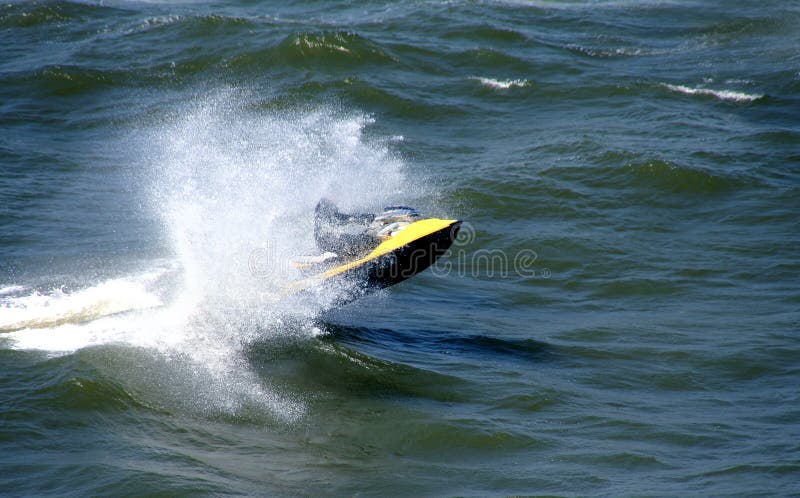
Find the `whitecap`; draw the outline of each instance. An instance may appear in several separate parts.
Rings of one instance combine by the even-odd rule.
[[[765,97],[761,94],[751,94],[728,90],[717,90],[702,88],[694,88],[681,85],[663,84],[664,87],[672,91],[690,95],[702,95],[711,96],[723,100],[728,100],[742,102],[749,102]]]
[[[525,87],[529,85],[528,81],[523,79],[507,80],[500,80],[482,77],[470,77],[469,79],[477,81],[482,85],[491,88],[499,90],[507,90],[513,87]]]

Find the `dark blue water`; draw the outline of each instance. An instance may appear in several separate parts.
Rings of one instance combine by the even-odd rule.
[[[7,495],[104,495],[108,494],[481,496],[532,495],[800,495],[800,249],[800,7],[791,1],[674,1],[476,2],[12,2],[0,6],[0,490]],[[302,297],[287,295],[285,286],[298,276],[287,261],[314,250],[312,210],[321,195],[333,196],[345,209],[371,211],[392,204],[413,205],[428,215],[465,220],[458,242],[436,267],[402,284],[339,309],[329,309],[337,291]]]

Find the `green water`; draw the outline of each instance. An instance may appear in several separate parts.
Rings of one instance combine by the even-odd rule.
[[[800,494],[800,312],[800,191],[800,8],[791,1],[505,1],[501,2],[11,2],[0,6],[0,495],[356,495],[375,496],[646,495],[788,496]],[[345,209],[370,211],[392,204],[412,205],[429,215],[465,220],[459,239],[445,258],[423,275],[340,309],[327,309],[334,294],[285,298],[281,289],[296,276],[286,262],[293,256],[314,251],[311,212],[321,195],[333,196]]]

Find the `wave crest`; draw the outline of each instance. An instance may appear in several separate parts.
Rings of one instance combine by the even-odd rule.
[[[378,45],[363,37],[354,33],[346,32],[329,32],[325,33],[298,33],[287,38],[279,45],[278,50],[289,60],[298,62],[322,59],[327,63],[339,61],[365,61],[375,63],[383,63],[398,62],[397,58],[387,52]]]

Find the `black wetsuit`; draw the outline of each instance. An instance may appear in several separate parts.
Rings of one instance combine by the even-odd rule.
[[[373,236],[367,233],[368,226],[376,217],[372,214],[349,214],[341,213],[333,202],[327,199],[322,199],[317,205],[315,211],[315,228],[314,233],[317,244],[321,250],[335,253],[340,256],[356,256],[374,248],[379,241]]]

